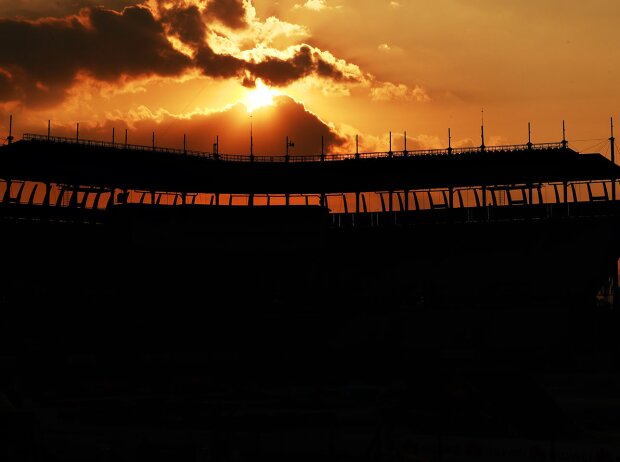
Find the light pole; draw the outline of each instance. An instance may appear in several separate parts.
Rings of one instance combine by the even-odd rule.
[[[289,162],[290,158],[289,153],[289,147],[294,147],[294,143],[293,142],[289,140],[288,135],[286,138],[286,147],[285,162]]]

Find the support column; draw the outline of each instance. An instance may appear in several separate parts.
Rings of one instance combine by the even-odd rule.
[[[620,303],[620,298],[618,292],[618,261],[616,260],[612,268],[612,304],[613,308],[617,308]]]
[[[612,166],[611,185],[611,191],[612,201],[616,201],[616,181],[617,179],[615,175],[615,139],[614,134],[613,117],[610,121],[611,129],[611,135],[609,139],[610,143],[610,153]]]
[[[10,192],[12,184],[12,180],[8,179],[6,181],[6,189],[2,200],[3,204],[8,204],[10,201]]]

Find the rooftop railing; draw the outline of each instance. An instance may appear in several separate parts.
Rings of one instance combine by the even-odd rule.
[[[390,158],[416,156],[443,156],[491,152],[497,153],[504,152],[552,150],[566,148],[566,142],[516,144],[499,146],[469,147],[402,151],[370,152],[306,155],[251,156],[246,154],[230,154],[153,146],[140,145],[65,137],[41,135],[28,133],[23,135],[23,141],[29,141],[62,144],[78,145],[93,148],[105,148],[134,151],[177,154],[233,162],[307,162],[336,161],[364,159]]]

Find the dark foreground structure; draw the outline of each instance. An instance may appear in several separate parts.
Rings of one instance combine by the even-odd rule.
[[[24,134],[23,139],[0,148],[0,231],[3,242],[0,287],[2,315],[0,396],[1,460],[105,461],[368,460],[392,461],[615,460],[619,457],[617,306],[620,210],[616,197],[620,168],[599,154],[578,154],[564,142],[553,144],[275,158],[231,156]]]

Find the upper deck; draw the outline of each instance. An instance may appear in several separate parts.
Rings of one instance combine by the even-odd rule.
[[[565,142],[553,143],[409,151],[375,152],[305,156],[275,156],[267,157],[192,151],[38,135],[26,134],[22,140],[0,148],[0,177],[4,179],[112,189],[193,193],[263,194],[321,194],[375,191],[413,190],[486,186],[602,181],[620,177],[620,169],[600,154],[581,154],[569,148]]]

